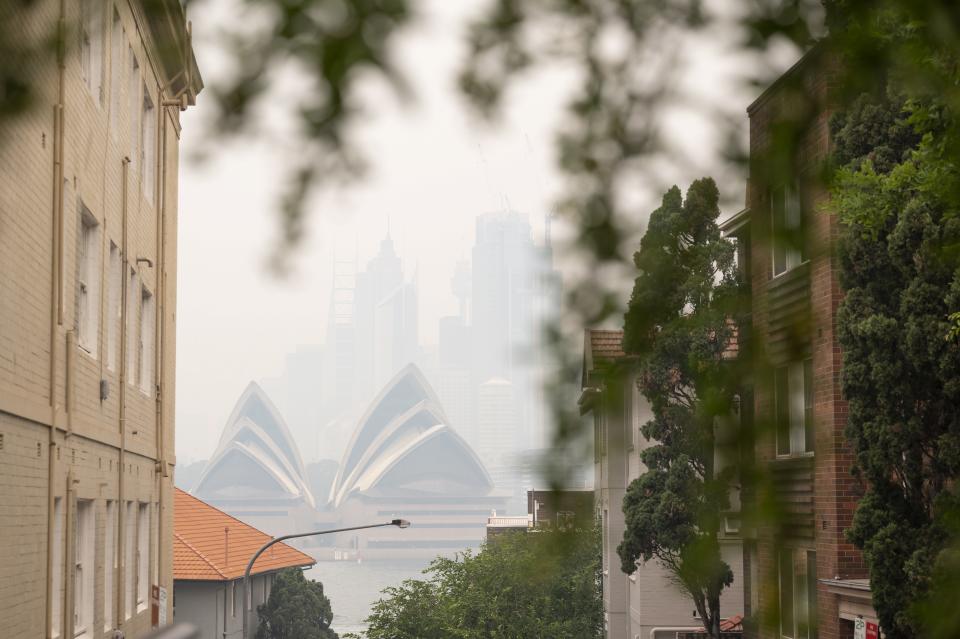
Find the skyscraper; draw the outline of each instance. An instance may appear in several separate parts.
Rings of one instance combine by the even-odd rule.
[[[525,217],[517,212],[506,211],[484,214],[477,218],[471,285],[473,372],[474,383],[480,385],[493,378],[504,378],[512,384],[518,433],[516,440],[518,449],[540,448],[546,441],[546,414],[542,392],[544,347],[543,332],[544,322],[557,314],[559,307],[559,276],[553,268],[548,218],[543,247],[533,243],[531,228]]]

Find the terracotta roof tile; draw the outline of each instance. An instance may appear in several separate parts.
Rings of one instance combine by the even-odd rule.
[[[743,615],[736,615],[720,621],[720,628],[721,632],[742,632],[743,628],[742,625],[743,619]]]
[[[623,348],[623,330],[616,330],[590,329],[590,342],[594,363],[613,360],[619,358],[626,357]]]
[[[177,488],[174,503],[174,579],[187,580],[225,581],[242,577],[249,558],[272,537],[248,525]],[[255,574],[290,567],[308,566],[316,563],[312,557],[282,542],[273,546],[256,561],[251,574]]]

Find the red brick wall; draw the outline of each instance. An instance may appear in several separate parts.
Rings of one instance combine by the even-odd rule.
[[[823,188],[815,182],[819,163],[829,152],[828,73],[816,73],[815,64],[808,61],[768,90],[750,109],[751,178],[747,190],[752,229],[752,280],[754,333],[760,341],[755,407],[758,425],[772,425],[772,390],[769,385],[769,363],[762,356],[769,315],[767,292],[772,275],[768,189],[762,174],[778,114],[803,108],[806,98],[815,111],[799,144],[797,159],[805,205],[809,263],[811,321],[808,338],[813,364],[815,439],[814,476],[814,539],[787,540],[794,545],[817,551],[817,579],[867,577],[861,554],[845,539],[844,531],[851,525],[852,514],[861,491],[850,471],[854,458],[843,434],[848,409],[841,392],[840,378],[842,358],[836,334],[836,311],[843,296],[837,280],[838,259],[834,248],[839,234],[836,218],[826,209],[827,198]],[[836,597],[818,588],[819,639],[841,638]],[[776,574],[776,553],[772,528],[758,529],[758,557],[761,579],[774,586]],[[769,428],[758,436],[756,452],[758,460],[769,461],[775,458],[774,440]],[[760,609],[770,611],[777,605],[776,587],[760,587]],[[759,637],[778,637],[774,622],[759,629]]]

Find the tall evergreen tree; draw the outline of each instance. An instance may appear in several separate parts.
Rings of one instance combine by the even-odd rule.
[[[257,608],[260,624],[256,635],[257,639],[337,639],[337,633],[330,628],[333,615],[329,599],[325,596],[322,583],[312,580],[308,580],[300,569],[293,568],[282,571],[276,575],[270,594],[266,602]]]
[[[734,579],[730,568],[721,557],[718,536],[723,512],[729,508],[730,469],[715,468],[717,418],[729,415],[739,390],[734,362],[726,356],[734,334],[738,293],[733,244],[721,236],[717,223],[719,212],[717,187],[710,177],[693,182],[684,200],[677,186],[665,193],[660,208],[653,212],[634,261],[639,271],[625,318],[624,349],[638,357],[640,388],[652,407],[653,419],[642,427],[642,432],[653,444],[641,453],[647,471],[629,485],[624,502],[626,530],[618,549],[624,573],[633,573],[638,562],[656,559],[672,573],[677,584],[689,594],[710,637],[719,638],[720,594]]]
[[[866,493],[858,505],[849,537],[862,550],[870,572],[873,601],[886,636],[894,639],[917,636],[924,631],[918,608],[929,597],[936,564],[950,539],[945,517],[959,505],[955,484],[960,473],[960,342],[951,329],[951,314],[960,310],[960,216],[951,192],[960,178],[955,164],[945,160],[940,147],[943,120],[936,115],[937,109],[885,95],[864,95],[832,122],[836,161],[841,164],[831,193],[845,230],[841,246],[841,283],[846,293],[838,315],[839,338],[844,354],[842,384],[850,408],[846,433],[856,452],[856,471],[865,479]]]

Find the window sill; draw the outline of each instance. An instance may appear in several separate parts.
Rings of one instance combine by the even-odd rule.
[[[771,281],[779,279],[789,275],[795,272],[799,269],[806,267],[811,263],[809,258],[796,265],[791,267],[784,270],[779,273],[773,273],[773,270],[771,270]]]
[[[786,461],[800,459],[811,459],[815,457],[815,451],[808,451],[810,452],[797,453],[781,454],[777,454],[775,458],[776,461]]]

